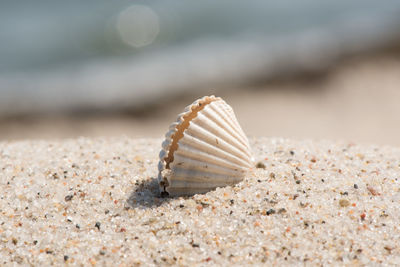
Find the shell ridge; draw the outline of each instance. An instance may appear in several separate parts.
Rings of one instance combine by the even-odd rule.
[[[218,187],[223,187],[227,185],[233,185],[237,183],[239,181],[225,182],[218,183],[211,185],[204,185],[204,182],[200,182],[196,183],[192,182],[193,183],[181,181],[176,181],[176,183],[172,184],[170,188],[200,188],[207,189],[207,191],[209,191]]]
[[[228,105],[224,102],[226,101],[222,101],[210,106],[210,110],[211,109],[215,112],[226,122],[234,129],[237,129],[236,133],[240,136],[239,140],[246,146],[249,146],[248,141],[242,129],[239,124],[235,115],[227,111],[228,110],[224,107]]]
[[[191,171],[186,173],[184,169],[180,169],[180,170],[174,173],[173,172],[174,178],[171,182],[170,185],[174,185],[174,181],[179,181],[189,183],[203,183],[207,184],[204,186],[214,186],[214,184],[223,183],[227,181],[230,182],[234,182],[242,179],[241,176],[228,176],[224,174],[208,174],[200,171],[196,172]],[[189,174],[191,178],[189,181],[187,178]]]
[[[242,128],[233,110],[230,106],[225,103],[223,111],[228,116],[234,117],[235,119],[230,122],[235,123],[237,131],[237,132],[241,137],[242,135],[242,139],[249,152],[251,151],[251,147],[249,141]]]
[[[233,111],[228,105],[224,105],[223,113],[226,114],[228,116],[236,118],[235,119],[230,121],[235,124],[235,127],[234,127],[239,135],[242,136],[242,139],[245,145],[250,151],[250,147],[248,139],[244,133],[244,132],[236,116]]]
[[[233,145],[220,138],[220,137],[212,133],[206,129],[200,126],[193,122],[192,123],[192,128],[187,130],[186,135],[194,136],[198,135],[200,136],[202,141],[221,150],[225,150],[228,151],[237,157],[243,159],[241,160],[248,161],[250,156],[246,154]]]
[[[228,168],[230,168],[234,170],[244,168],[243,165],[239,165],[241,162],[237,160],[234,162],[231,160],[225,158],[221,158],[221,156],[203,152],[197,148],[183,143],[181,146],[181,150],[177,151],[177,155],[181,155],[189,158],[199,160],[210,163],[217,163]]]
[[[172,174],[176,176],[176,177],[180,177],[184,178],[188,176],[190,173],[190,176],[197,179],[197,181],[190,179],[192,180],[183,179],[179,180],[177,179],[171,180],[170,185],[171,186],[176,186],[179,184],[183,186],[187,186],[189,184],[194,184],[199,187],[214,187],[214,188],[227,182],[231,184],[236,182],[241,179],[240,177],[236,177],[230,176],[228,181],[226,178],[226,175],[211,174],[207,174],[203,172],[199,171],[196,171],[186,172],[182,169],[178,172]],[[218,180],[217,182],[216,178],[220,178],[219,182]]]
[[[228,131],[227,131],[225,127],[221,127],[224,129],[222,130],[218,130],[218,124],[217,124],[212,120],[208,117],[202,114],[199,114],[201,115],[190,123],[192,123],[198,126],[203,128],[214,135],[214,136],[219,138],[222,139],[225,143],[234,145],[234,147],[238,148],[241,152],[247,154],[248,157],[250,157],[247,147],[243,145],[240,141],[236,140],[235,136],[234,136]]]
[[[229,106],[225,101],[221,100],[222,101],[217,101],[208,107],[212,110],[217,114],[218,114],[220,118],[228,124],[232,129],[236,129],[235,133],[237,133],[242,141],[246,140],[246,138],[239,124],[235,114],[232,112],[228,112],[228,108]]]
[[[215,188],[203,188],[187,187],[183,187],[177,188],[169,187],[171,188],[167,188],[166,191],[167,192],[171,195],[178,195],[180,196],[185,195],[189,195],[205,193]]]
[[[216,111],[220,113],[220,114],[227,122],[231,124],[233,128],[237,128],[237,126],[239,126],[236,116],[233,111],[234,110],[229,109],[229,105],[224,101],[220,101],[217,103],[214,104],[213,107]],[[229,118],[229,120],[225,119],[228,118]]]
[[[197,146],[207,147],[208,150],[207,153],[211,154],[218,157],[222,157],[227,160],[231,162],[234,162],[238,164],[242,164],[246,166],[250,166],[250,161],[247,161],[240,158],[235,155],[229,154],[217,147],[215,147],[202,140],[197,138],[190,135],[186,135],[182,138],[180,142],[194,147]],[[199,147],[196,148],[199,149]]]
[[[244,170],[240,169],[234,169],[228,168],[215,164],[194,159],[187,158],[181,157],[183,156],[178,155],[176,164],[171,167],[172,170],[180,168],[185,169],[204,170],[202,171],[214,172],[220,174],[226,174],[235,176],[239,173],[244,172]]]
[[[235,130],[229,122],[223,117],[218,113],[210,107],[209,108],[204,110],[204,115],[202,114],[205,118],[206,117],[216,125],[224,129],[229,136],[233,138],[238,139],[237,141],[241,144],[243,149],[247,148],[244,141],[242,137],[238,132],[236,128]]]
[[[241,180],[243,176],[239,175],[233,176],[228,176],[224,174],[222,174],[219,176],[211,176],[207,177],[200,173],[197,176],[191,173],[190,174],[191,179],[189,181],[187,178],[188,174],[187,173],[183,174],[184,173],[175,172],[177,173],[173,173],[174,177],[174,178],[171,185],[173,184],[173,181],[197,182],[206,183],[210,184],[210,186],[214,186],[211,184],[216,183],[223,183],[227,181],[233,181]]]

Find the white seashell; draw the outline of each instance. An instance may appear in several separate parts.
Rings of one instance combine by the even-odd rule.
[[[251,155],[249,143],[238,122],[231,107],[221,98],[213,96],[205,96],[186,107],[183,113],[179,114],[176,122],[172,123],[164,141],[159,155],[160,161],[158,165],[159,173],[158,178],[161,192],[172,196],[183,195],[189,195],[197,193],[203,193],[221,186],[232,185],[241,181],[246,173],[252,165]]]

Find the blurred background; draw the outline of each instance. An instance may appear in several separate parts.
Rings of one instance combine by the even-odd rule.
[[[326,139],[338,139],[361,143],[400,145],[400,2],[396,0],[377,1],[361,0],[236,1],[228,0],[178,1],[166,0],[162,1],[54,0],[19,1],[0,1],[0,140],[63,138],[82,136],[102,136],[161,137],[180,111],[198,97],[209,94],[221,96],[232,106],[245,131],[250,136]]]

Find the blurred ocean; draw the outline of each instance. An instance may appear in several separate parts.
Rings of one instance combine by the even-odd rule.
[[[36,0],[32,1],[0,1],[0,116],[19,114],[81,110],[101,110],[138,108],[184,94],[203,95],[218,90],[236,88],[256,82],[300,72],[316,72],[326,69],[337,60],[347,56],[373,50],[400,39],[400,2],[394,0],[380,1],[364,0],[348,1],[344,0],[328,1],[309,0],[289,1],[210,1],[111,1],[105,0],[77,1]]]

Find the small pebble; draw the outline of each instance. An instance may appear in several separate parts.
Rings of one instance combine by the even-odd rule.
[[[256,168],[260,168],[265,169],[266,167],[264,163],[263,162],[259,162],[256,164]]]
[[[350,202],[348,200],[344,199],[340,199],[339,201],[339,205],[342,207],[346,207],[350,205]]]
[[[266,213],[268,215],[274,214],[277,212],[273,209],[269,209]]]
[[[370,186],[367,187],[367,188],[370,193],[374,196],[376,196],[380,195],[375,188],[374,188]]]
[[[278,210],[278,214],[286,213],[286,209],[285,208],[281,208]]]

